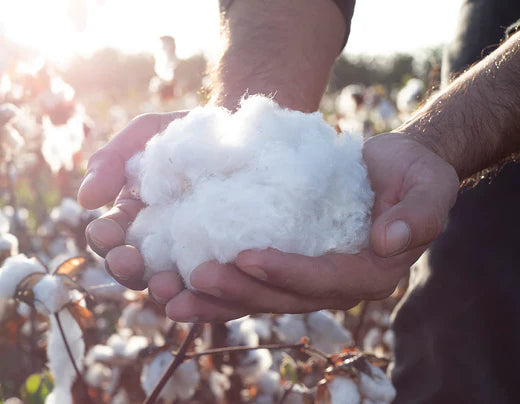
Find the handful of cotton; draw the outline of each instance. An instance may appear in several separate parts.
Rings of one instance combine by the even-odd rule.
[[[194,109],[185,118],[173,121],[166,130],[149,141],[144,151],[134,156],[127,164],[128,183],[135,189],[146,206],[139,214],[129,230],[127,242],[140,250],[145,262],[147,278],[158,271],[177,270],[189,288],[192,269],[207,261],[233,262],[239,252],[249,249],[275,248],[285,252],[316,256],[329,252],[357,253],[367,244],[373,195],[362,158],[362,138],[339,134],[316,113],[309,114],[280,108],[274,101],[262,96],[253,96],[242,101],[240,109],[233,113],[223,108],[208,106]]]

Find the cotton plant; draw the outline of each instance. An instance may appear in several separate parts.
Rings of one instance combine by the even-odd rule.
[[[34,258],[29,258],[21,254],[6,259],[0,268],[0,298],[15,298],[34,307],[40,313],[49,317],[50,323],[47,334],[47,350],[48,366],[55,379],[55,389],[47,396],[46,403],[72,403],[72,384],[83,368],[83,359],[85,348],[82,328],[91,324],[91,314],[85,306],[84,296],[83,292],[68,275],[76,268],[84,263],[84,259],[80,258],[71,259],[63,263],[52,273],[41,263]]]
[[[200,375],[198,371],[197,361],[192,359],[181,364],[172,377],[170,378],[159,396],[165,404],[169,404],[173,403],[177,400],[188,400],[193,396],[200,381]],[[164,372],[173,359],[173,355],[168,352],[160,352],[148,363],[144,365],[140,379],[143,390],[148,394],[150,394]]]
[[[346,328],[335,319],[329,311],[325,310],[313,312],[306,315],[300,314],[285,314],[276,319],[274,329],[281,341],[292,343],[298,342],[304,336],[308,336],[311,344],[316,348],[326,353],[330,353],[341,352],[343,348],[352,345],[352,335]]]

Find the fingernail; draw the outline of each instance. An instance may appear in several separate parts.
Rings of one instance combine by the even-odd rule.
[[[392,256],[402,252],[409,246],[411,239],[411,231],[407,223],[401,220],[398,220],[393,222],[386,227],[386,251],[388,256]]]
[[[168,298],[163,298],[159,296],[158,296],[153,293],[148,289],[149,294],[152,299],[157,303],[161,305],[165,305],[169,300]]]
[[[80,194],[84,187],[85,187],[93,180],[95,176],[95,172],[93,171],[89,171],[85,176],[79,188],[79,192]]]
[[[107,260],[105,260],[105,268],[112,276],[118,280],[123,281],[123,282],[128,280],[131,279],[127,276],[122,276],[116,272],[111,269],[109,265]]]
[[[197,291],[206,294],[208,294],[215,297],[222,297],[223,294],[221,290],[217,288],[211,287],[207,287],[205,288],[196,288]]]
[[[264,281],[267,280],[267,276],[266,272],[259,267],[255,266],[246,266],[242,268],[241,269],[241,270],[254,278]]]
[[[103,249],[110,247],[113,247],[124,244],[125,235],[121,227],[114,220],[106,218],[101,218],[93,221],[87,226],[87,234],[90,241],[97,247]]]

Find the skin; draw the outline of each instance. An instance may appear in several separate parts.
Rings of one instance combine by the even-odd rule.
[[[175,272],[164,272],[154,275],[148,283],[150,293],[157,302],[165,305],[166,314],[176,321],[225,321],[248,314],[263,312],[284,313],[306,312],[326,308],[347,309],[362,300],[384,298],[392,292],[400,279],[443,229],[449,211],[456,199],[460,179],[518,149],[516,141],[506,141],[516,127],[520,111],[513,111],[514,90],[498,95],[496,91],[519,79],[518,34],[492,55],[468,72],[439,96],[427,104],[408,122],[394,132],[374,137],[364,144],[364,157],[376,196],[369,248],[356,255],[328,254],[321,257],[309,257],[281,252],[273,249],[244,251],[230,264],[204,263],[193,271],[190,280],[196,291],[187,290]],[[215,93],[212,102],[233,109],[243,93],[272,93],[280,105],[311,112],[317,108],[332,64],[340,49],[346,30],[344,19],[332,2],[307,1],[306,7],[300,7],[292,0],[270,1],[268,10],[261,0],[236,3],[230,11],[223,35],[223,54],[214,72]],[[182,113],[144,115],[138,118],[90,159],[86,177],[79,191],[78,200],[84,207],[92,209],[110,202],[117,196],[113,209],[87,227],[87,237],[92,248],[106,258],[107,268],[121,284],[138,290],[147,286],[142,279],[144,264],[138,250],[125,244],[125,232],[143,205],[124,189],[124,162],[171,120],[181,117]],[[470,113],[473,120],[470,131],[466,127],[466,115]],[[498,60],[502,61],[491,74],[487,71]],[[488,136],[493,136],[493,149],[489,150]]]

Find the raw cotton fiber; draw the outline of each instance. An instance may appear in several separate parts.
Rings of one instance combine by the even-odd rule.
[[[240,251],[251,249],[275,248],[286,252],[317,256],[333,251],[356,254],[367,243],[373,195],[362,158],[362,138],[339,134],[324,121],[319,113],[307,114],[280,108],[275,102],[263,96],[253,96],[242,101],[240,109],[234,113],[222,108],[211,106],[196,108],[183,119],[173,121],[163,133],[151,139],[143,152],[133,157],[127,164],[127,175],[130,183],[147,206],[138,216],[129,231],[128,242],[141,250],[147,269],[146,276],[165,270],[178,270],[189,287],[189,275],[194,268],[207,261],[232,262]]]

